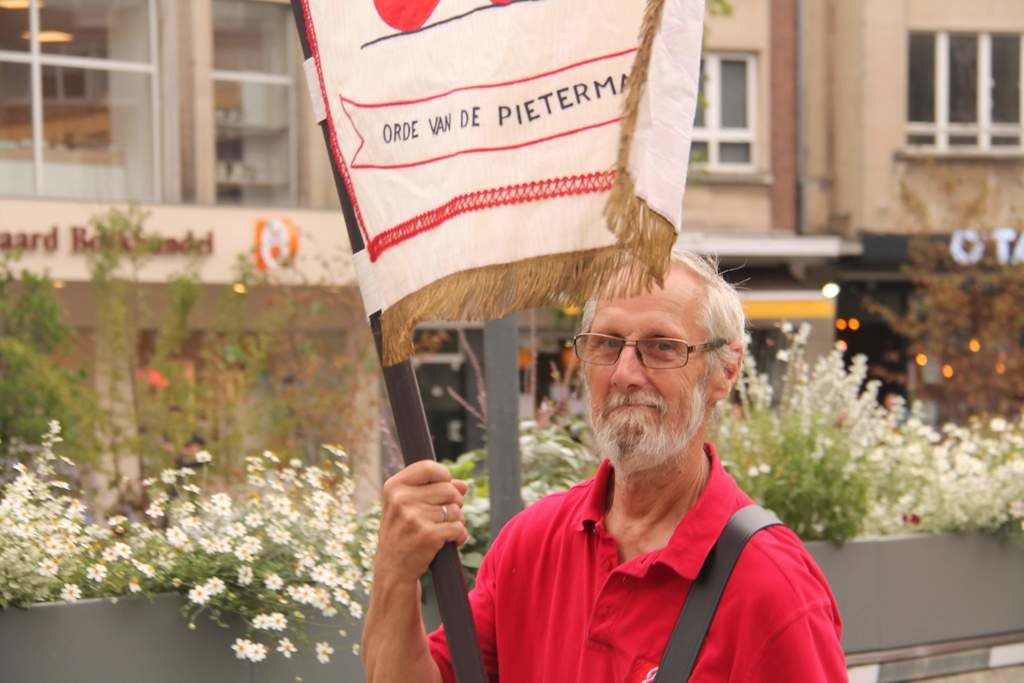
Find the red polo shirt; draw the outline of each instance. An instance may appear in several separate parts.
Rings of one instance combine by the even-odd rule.
[[[704,560],[733,512],[752,502],[723,469],[712,445],[705,448],[711,464],[710,476],[699,499],[683,518],[665,547],[620,563],[615,542],[604,526],[606,490],[613,468],[604,461],[593,479],[543,499],[510,520],[485,556],[470,598],[489,679],[505,683],[572,682],[643,683],[652,679],[686,595]],[[847,681],[844,655],[839,643],[841,628],[839,611],[821,571],[795,534],[783,527],[772,527],[755,535],[741,555],[715,615],[690,680],[695,682],[800,683]],[[446,681],[455,681],[443,628],[429,634],[430,649]]]

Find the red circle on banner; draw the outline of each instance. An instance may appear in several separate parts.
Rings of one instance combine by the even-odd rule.
[[[414,31],[422,27],[433,12],[440,0],[374,0],[374,4],[380,18],[386,23],[394,28],[404,32]]]

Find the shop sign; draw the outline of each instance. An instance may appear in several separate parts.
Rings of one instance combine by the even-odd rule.
[[[0,252],[43,253],[59,253],[62,243],[70,245],[70,253],[76,255],[94,252],[99,246],[96,234],[86,227],[72,225],[63,230],[54,225],[51,229],[37,232],[23,231],[0,231]],[[214,248],[213,232],[209,231],[204,235],[197,235],[191,229],[180,237],[171,237],[160,235],[148,234],[136,240],[127,235],[122,235],[118,245],[124,252],[133,252],[142,249],[151,254],[160,256],[181,255],[194,255],[207,256],[212,255]]]
[[[1024,263],[1024,232],[1007,227],[993,229],[988,234],[971,228],[958,230],[953,233],[950,240],[950,253],[953,260],[960,265],[973,265],[979,263],[985,256],[991,245],[994,249],[997,262],[1002,265],[1014,265]]]
[[[255,255],[257,268],[262,271],[274,270],[289,266],[297,256],[299,240],[298,230],[293,222],[287,218],[279,217],[258,220],[255,227]]]

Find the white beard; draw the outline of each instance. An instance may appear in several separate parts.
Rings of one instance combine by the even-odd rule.
[[[592,416],[595,445],[598,454],[608,458],[617,471],[623,474],[631,474],[662,465],[682,455],[685,448],[701,428],[706,413],[704,383],[699,381],[691,394],[686,423],[679,429],[669,423],[667,402],[654,391],[621,392],[609,393],[601,410]],[[616,411],[610,414],[611,409],[625,405],[642,405],[655,407],[657,411],[643,410]]]

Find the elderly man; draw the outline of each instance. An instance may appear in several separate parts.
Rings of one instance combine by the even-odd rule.
[[[584,363],[597,451],[606,458],[593,479],[538,502],[511,520],[494,542],[479,571],[471,602],[488,677],[510,683],[549,681],[582,682],[652,682],[683,602],[705,559],[732,514],[752,502],[724,470],[713,445],[703,439],[711,406],[728,395],[741,369],[745,320],[738,296],[707,261],[688,252],[675,252],[664,287],[632,298],[603,300],[588,305],[575,349]],[[690,680],[795,683],[846,680],[839,611],[824,577],[795,534],[777,525],[755,535],[740,556],[708,632]],[[454,681],[444,630],[427,635],[421,622],[419,577],[445,541],[464,542],[467,535],[460,509],[467,487],[435,462],[420,462],[407,468],[387,481],[375,579],[364,635],[365,662],[369,681]]]

